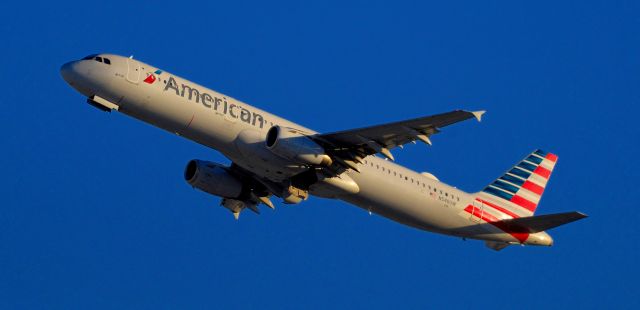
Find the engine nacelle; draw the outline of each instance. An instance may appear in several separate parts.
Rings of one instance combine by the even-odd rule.
[[[325,152],[324,148],[296,129],[277,126],[272,126],[268,132],[266,138],[266,147],[272,152],[278,156],[283,158],[301,164],[312,165],[331,166],[332,160]]]
[[[226,198],[237,198],[241,195],[243,188],[242,182],[228,172],[226,167],[216,163],[198,160],[191,160],[186,166],[184,174],[185,180],[192,186],[210,194]]]

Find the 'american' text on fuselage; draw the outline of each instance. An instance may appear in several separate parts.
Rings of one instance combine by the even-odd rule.
[[[187,99],[199,103],[208,108],[212,109],[217,112],[225,114],[249,124],[263,128],[267,122],[262,115],[251,111],[234,103],[229,104],[225,97],[220,98],[201,91],[194,87],[185,84],[181,84],[180,87],[173,77],[169,77],[164,90],[165,91],[172,89],[176,95],[183,97],[188,96]]]

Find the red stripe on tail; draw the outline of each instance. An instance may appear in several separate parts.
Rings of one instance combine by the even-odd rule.
[[[551,171],[541,166],[538,166],[534,171],[534,173],[539,175],[545,178],[546,179],[548,179],[551,173]]]
[[[482,211],[481,209],[471,205],[468,205],[464,210],[469,213],[487,222],[494,222],[498,220],[497,218],[490,214]]]
[[[479,208],[469,205],[463,210],[481,219],[503,231],[509,234],[521,243],[525,242],[529,238],[529,233],[523,232],[518,232],[510,231],[510,229],[507,225],[502,222],[498,221],[496,218],[489,214],[482,212]]]
[[[503,213],[512,217],[513,218],[517,218],[520,217],[516,214],[504,208],[489,202],[481,199],[476,199],[484,204],[489,206]]]
[[[544,188],[541,186],[534,183],[530,181],[525,181],[525,182],[522,186],[522,188],[524,188],[528,190],[541,196],[543,194]]]
[[[522,197],[517,195],[514,195],[511,199],[510,201],[532,212],[534,212],[536,208],[537,205],[534,203],[530,201],[529,201]]]
[[[556,162],[558,158],[558,156],[554,154],[550,153],[548,153],[545,158],[553,162]]]

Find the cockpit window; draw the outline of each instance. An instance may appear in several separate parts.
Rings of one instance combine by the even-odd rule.
[[[101,57],[96,54],[91,54],[81,59],[84,60],[94,60],[98,62],[104,63],[110,65],[111,63],[110,59]]]

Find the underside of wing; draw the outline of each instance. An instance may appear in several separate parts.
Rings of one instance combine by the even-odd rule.
[[[475,117],[479,122],[484,111],[471,112],[460,110],[445,113],[379,125],[312,136],[312,138],[322,144],[325,149],[336,157],[347,160],[347,165],[351,166],[351,162],[360,162],[363,157],[378,153],[392,160],[394,159],[389,149],[419,140],[427,144],[431,144],[430,136],[439,132],[440,128]]]

